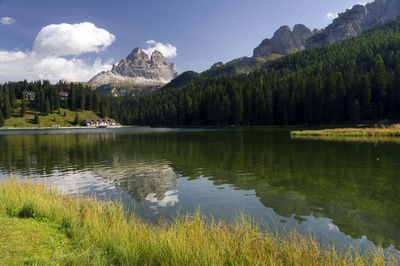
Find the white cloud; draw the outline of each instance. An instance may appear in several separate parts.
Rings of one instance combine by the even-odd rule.
[[[326,18],[330,20],[332,20],[338,17],[338,13],[336,13],[330,12],[326,14],[325,17]]]
[[[49,25],[41,29],[41,30],[36,37],[34,44],[34,51],[40,54],[47,55],[65,56],[66,55],[79,55],[88,52],[99,52],[103,50],[114,42],[115,36],[104,29],[98,28],[93,24],[88,22],[84,22],[79,24],[57,24]]]
[[[56,82],[62,79],[70,81],[87,81],[99,72],[109,70],[112,68],[112,64],[108,62],[103,63],[100,59],[96,59],[93,63],[89,63],[82,59],[77,58],[67,59],[66,58],[53,56],[43,57],[32,52],[10,52],[0,51],[0,81],[7,81],[12,80],[16,81],[25,79],[29,80],[46,79],[50,80],[52,82]]]
[[[21,80],[25,79],[30,80],[47,79],[52,82],[56,82],[61,79],[72,81],[87,81],[98,73],[112,68],[111,62],[102,62],[99,58],[91,63],[84,59],[76,57],[84,53],[91,52],[98,52],[103,50],[107,47],[115,40],[115,36],[103,29],[100,29],[91,23],[86,22],[79,24],[63,24],[46,26],[38,34],[32,51],[0,51],[0,81]],[[62,56],[74,56],[68,59]],[[66,41],[66,36],[70,40]]]
[[[154,40],[150,40],[145,43],[148,44],[148,48],[143,50],[146,53],[150,56],[156,50],[157,50],[163,54],[166,58],[173,58],[177,56],[177,48],[174,46],[168,43],[164,44],[159,42],[157,42]]]
[[[20,59],[24,59],[26,56],[26,54],[20,51],[15,52],[1,51],[0,52],[0,63],[10,62],[16,60]]]
[[[0,24],[6,25],[10,25],[15,23],[16,21],[16,20],[10,17],[3,17],[1,18],[0,19]]]

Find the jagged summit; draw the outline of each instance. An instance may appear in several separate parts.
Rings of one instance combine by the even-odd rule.
[[[132,61],[139,60],[143,60],[148,61],[149,59],[147,53],[146,53],[139,47],[137,47],[132,50],[132,51],[124,60]]]
[[[153,52],[150,58],[147,53],[142,50],[141,48],[137,47],[124,59],[120,61],[117,65],[114,65],[111,71],[115,74],[120,75],[125,77],[136,78],[141,78],[158,81],[162,82],[167,83],[177,76],[176,68],[174,64],[169,62],[163,55],[162,53],[157,50]]]
[[[160,86],[169,82],[173,79],[177,77],[176,66],[165,58],[160,51],[156,50],[152,53],[151,57],[143,50],[137,46],[125,59],[122,59],[118,64],[114,65],[111,71],[105,71],[98,74],[91,79],[89,83],[96,87],[107,85],[110,87],[125,87],[146,88],[150,86]]]
[[[263,40],[261,44],[256,48],[255,48],[253,53],[253,57],[261,57],[265,58],[270,56],[272,54],[288,54],[299,51],[304,50],[307,39],[312,36],[311,30],[304,25],[300,24],[294,25],[293,32],[289,26],[282,26],[276,31],[271,39],[267,39]]]
[[[253,65],[258,63],[257,58],[267,58],[274,54],[286,55],[292,53],[319,46],[328,45],[351,38],[355,37],[376,25],[380,23],[384,23],[400,15],[400,0],[375,0],[374,2],[364,5],[356,5],[342,13],[329,25],[324,29],[320,30],[316,29],[312,31],[303,24],[298,24],[293,27],[293,31],[289,26],[282,26],[275,32],[272,38],[264,39],[259,46],[254,49],[253,53],[253,57],[242,57],[231,61],[227,63],[239,63],[243,65]],[[223,65],[219,63],[217,67]]]
[[[308,40],[307,41],[306,48],[310,48],[320,46],[327,44],[333,44],[333,43],[355,37],[365,31],[380,23],[384,23],[400,15],[400,0],[377,0],[373,2],[365,5],[356,5],[342,13],[328,26],[323,30]]]

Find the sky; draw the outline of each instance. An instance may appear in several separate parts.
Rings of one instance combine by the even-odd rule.
[[[0,0],[0,82],[10,81],[48,79],[53,82],[63,79],[70,81],[87,81],[94,75],[101,71],[110,70],[113,64],[124,58],[136,47],[140,47],[149,53],[157,49],[172,62],[176,64],[179,74],[190,69],[199,72],[210,68],[212,64],[219,61],[226,62],[242,56],[251,56],[254,48],[258,46],[263,39],[272,37],[273,33],[282,25],[294,26],[299,23],[304,24],[311,29],[325,27],[334,19],[338,12],[342,12],[360,2],[360,0],[205,0],[198,1],[182,0],[148,0],[144,1],[126,0]]]

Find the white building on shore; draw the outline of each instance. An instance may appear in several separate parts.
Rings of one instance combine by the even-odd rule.
[[[82,125],[88,127],[93,127],[97,128],[99,127],[103,128],[110,127],[114,127],[118,125],[114,119],[87,119],[83,121]]]

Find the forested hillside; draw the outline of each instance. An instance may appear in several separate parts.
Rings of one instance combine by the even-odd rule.
[[[81,113],[87,111],[91,111],[103,118],[111,116],[112,98],[108,96],[102,95],[93,90],[89,87],[81,84],[73,84],[61,82],[57,84],[53,85],[46,81],[42,81],[30,82],[25,81],[21,82],[11,82],[0,85],[0,126],[4,126],[6,119],[12,119],[16,117],[24,117],[30,110],[42,116],[47,116],[55,113],[60,114],[65,116],[70,115],[70,112],[61,113],[60,109]]]
[[[324,124],[363,121],[375,121],[381,118],[400,119],[400,18],[387,24],[378,26],[359,37],[346,41],[289,55],[270,63],[260,70],[247,75],[241,75],[232,77],[202,78],[180,88],[168,88],[155,92],[135,97],[125,97],[114,99],[110,110],[116,119],[125,124],[168,125],[219,125],[238,124],[245,125]]]

